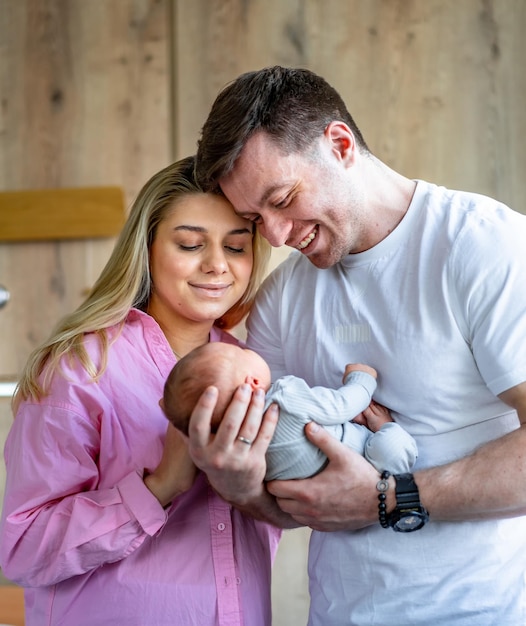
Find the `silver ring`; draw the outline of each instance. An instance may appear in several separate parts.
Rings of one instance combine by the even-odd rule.
[[[237,439],[242,442],[250,446],[251,444],[252,446],[252,441],[242,436],[238,436]]]

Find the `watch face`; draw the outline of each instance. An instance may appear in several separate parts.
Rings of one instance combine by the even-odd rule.
[[[404,514],[393,526],[396,531],[403,532],[409,532],[420,529],[427,521],[424,515],[417,511],[412,511]]]

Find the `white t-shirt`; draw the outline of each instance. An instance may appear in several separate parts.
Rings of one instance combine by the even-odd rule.
[[[318,269],[299,253],[294,252],[267,279],[248,322],[248,345],[268,361],[274,378],[287,374],[303,377],[310,385],[336,386],[347,362],[362,362],[379,371],[376,400],[391,409],[394,419],[416,439],[419,453],[416,469],[446,463],[472,453],[478,446],[519,427],[516,414],[495,395],[526,380],[526,217],[485,196],[455,191],[419,181],[409,210],[397,228],[373,249],[349,256],[329,269]],[[309,561],[311,601],[310,626],[402,624],[412,626],[517,626],[526,624],[526,517],[505,520],[453,523],[432,521],[416,533],[402,534],[374,526],[355,532],[312,533]]]

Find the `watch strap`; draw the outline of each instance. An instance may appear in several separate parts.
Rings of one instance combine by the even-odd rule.
[[[396,482],[395,486],[396,500],[397,504],[396,507],[398,510],[402,510],[419,508],[422,506],[420,501],[419,492],[413,474],[409,473],[405,473],[401,474],[395,474],[394,477]]]
[[[397,504],[393,511],[387,515],[386,524],[395,531],[406,533],[421,529],[426,524],[429,519],[428,513],[421,503],[418,488],[412,474],[395,474],[395,492]]]

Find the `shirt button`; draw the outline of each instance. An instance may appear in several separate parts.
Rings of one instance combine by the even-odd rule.
[[[224,531],[226,527],[227,526],[223,523],[219,523],[217,526],[218,530],[220,531]]]

